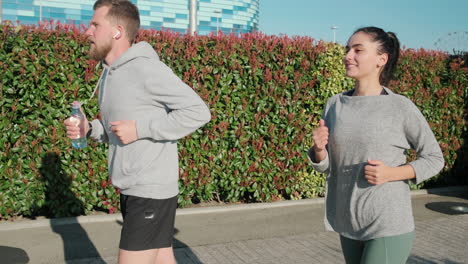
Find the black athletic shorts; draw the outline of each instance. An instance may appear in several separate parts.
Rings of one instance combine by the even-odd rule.
[[[123,218],[123,224],[119,248],[125,250],[132,251],[136,251],[171,247],[173,242],[174,226],[177,203],[177,196],[166,199],[156,199],[144,198],[121,194],[120,197],[120,205]]]

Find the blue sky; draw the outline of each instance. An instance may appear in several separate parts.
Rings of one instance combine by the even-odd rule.
[[[354,30],[360,27],[370,25],[380,27],[387,31],[392,31],[396,33],[402,45],[411,48],[439,49],[434,44],[441,37],[438,47],[462,46],[466,51],[468,44],[468,33],[459,33],[448,36],[450,32],[468,32],[468,0],[320,0],[260,0],[260,18],[259,27],[260,31],[270,35],[285,34],[289,36],[309,36],[319,40],[333,41],[333,32],[330,28],[335,24],[338,28],[336,32],[336,42],[345,43]]]

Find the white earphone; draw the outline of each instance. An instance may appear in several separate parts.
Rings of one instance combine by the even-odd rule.
[[[114,40],[116,38],[121,34],[120,31],[116,31],[118,32],[113,36]]]

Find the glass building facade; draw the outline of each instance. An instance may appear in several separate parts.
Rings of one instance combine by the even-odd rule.
[[[51,20],[77,25],[82,24],[88,25],[93,15],[93,5],[96,0],[0,0],[0,19],[22,24],[36,24],[40,21]],[[219,30],[226,34],[233,33],[237,34],[255,31],[258,29],[259,10],[259,0],[197,0],[197,22],[198,34],[203,35],[216,32]],[[166,29],[184,33],[188,32],[189,24],[189,6],[190,0],[131,0],[139,9],[142,28],[151,29],[162,30]]]

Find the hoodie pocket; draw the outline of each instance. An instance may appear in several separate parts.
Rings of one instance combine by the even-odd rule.
[[[121,147],[122,155],[122,167],[121,169],[123,174],[129,176],[135,176],[139,174],[143,170],[150,166],[155,159],[155,155],[158,155],[154,151],[153,145],[150,140],[142,139],[134,142],[125,146]]]

